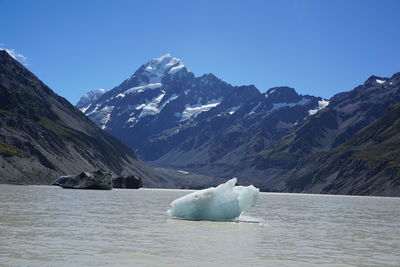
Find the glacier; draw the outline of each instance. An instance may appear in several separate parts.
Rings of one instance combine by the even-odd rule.
[[[259,195],[259,189],[252,185],[248,186],[235,186],[238,179],[234,178],[218,186],[205,189],[194,192],[177,199],[170,203],[170,207],[167,214],[173,217],[189,220],[229,221],[231,221],[241,215],[241,213],[255,206]]]

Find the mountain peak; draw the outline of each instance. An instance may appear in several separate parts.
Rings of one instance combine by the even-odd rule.
[[[151,60],[144,65],[144,74],[146,74],[149,76],[154,76],[154,78],[158,77],[158,78],[168,74],[173,74],[185,68],[185,66],[182,61],[178,58],[172,56],[172,55],[168,53],[162,56]]]
[[[100,88],[98,89],[94,89],[86,93],[81,97],[79,101],[75,106],[83,112],[86,111],[86,110],[90,104],[94,102],[98,99],[105,93],[107,92],[107,89],[104,89]]]
[[[158,61],[162,61],[166,60],[177,59],[170,54],[171,53],[166,53],[168,54],[164,54],[163,56],[156,58],[155,58],[152,60]]]
[[[386,82],[389,79],[387,78],[381,77],[373,75],[369,77],[364,84],[365,86],[369,86],[382,84]]]
[[[0,49],[0,62],[4,63],[7,62],[13,61],[15,59],[7,52],[8,51],[4,49]]]
[[[390,79],[393,79],[391,80],[395,79],[400,78],[400,72],[396,72],[398,73],[394,73]]]
[[[6,50],[4,49],[0,49],[0,55],[3,56],[6,54],[8,54]]]
[[[273,94],[288,94],[286,93],[293,94],[297,94],[294,88],[289,87],[285,86],[277,86],[279,87],[274,87],[267,90],[266,94],[270,95]]]
[[[297,102],[300,96],[299,95],[293,88],[284,86],[279,86],[281,87],[274,87],[269,89],[265,94],[265,95],[272,103],[283,102],[289,102],[287,103],[293,102]]]
[[[127,81],[127,86],[140,86],[148,84],[160,84],[162,79],[167,76],[183,71],[187,70],[185,66],[181,60],[177,58],[172,56],[172,55],[168,53],[160,57],[155,58],[142,65]]]

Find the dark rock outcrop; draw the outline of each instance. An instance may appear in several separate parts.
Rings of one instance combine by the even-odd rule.
[[[112,175],[113,174],[99,170],[94,172],[83,172],[78,175],[74,175],[62,176],[54,180],[50,185],[60,186],[64,188],[71,189],[97,189],[110,190],[113,188],[136,189],[143,187],[143,182],[141,178],[137,176],[133,175],[124,177],[122,176],[112,178]]]
[[[114,188],[119,188],[134,189],[138,189],[142,187],[143,186],[143,182],[141,178],[139,177],[133,176],[121,177],[122,176],[114,178],[113,177],[112,183]]]
[[[112,173],[98,170],[94,172],[83,172],[78,175],[62,176],[55,180],[52,184],[61,186],[62,188],[69,189],[89,189],[106,190],[110,190],[113,188],[112,183]]]
[[[52,185],[56,186],[60,186],[65,183],[70,179],[74,178],[76,176],[70,175],[66,176],[62,176],[54,180],[51,184]]]

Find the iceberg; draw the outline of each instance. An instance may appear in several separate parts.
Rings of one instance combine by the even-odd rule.
[[[256,205],[259,193],[259,189],[252,185],[248,186],[235,186],[238,179],[234,178],[218,186],[205,189],[194,192],[177,199],[172,202],[168,211],[167,214],[173,217],[190,220],[230,221],[238,217],[239,217],[241,213]]]

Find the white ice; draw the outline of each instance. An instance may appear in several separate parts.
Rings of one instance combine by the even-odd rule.
[[[191,193],[173,201],[170,205],[170,209],[167,211],[168,215],[182,219],[193,220],[226,221],[230,221],[240,216],[241,213],[256,205],[259,193],[259,189],[253,186],[235,186],[238,179],[234,178],[218,186],[205,189]]]
[[[230,115],[234,114],[237,110],[240,110],[238,109],[242,106],[238,105],[240,106],[236,106],[229,109],[228,111]]]
[[[159,110],[158,106],[160,102],[163,98],[165,94],[165,93],[163,90],[160,95],[154,98],[149,102],[145,104],[143,104],[136,108],[137,109],[142,109],[141,114],[140,112],[140,117],[144,117],[146,116],[158,114],[160,112],[160,108]]]
[[[163,56],[152,60],[145,64],[145,72],[142,74],[149,78],[150,83],[161,83],[162,78],[166,75],[169,74],[174,74],[180,70],[184,69],[186,67],[185,66],[180,59],[176,58],[169,54],[167,54]]]
[[[254,108],[248,113],[250,114],[254,114],[256,110],[260,107],[262,103],[260,102],[258,102],[256,106],[252,107]]]
[[[329,101],[327,100],[321,99],[323,100],[318,101],[318,105],[319,105],[317,109],[310,110],[308,111],[309,115],[315,115],[319,110],[323,109],[329,105]]]
[[[153,84],[148,84],[134,87],[129,89],[124,92],[124,94],[129,94],[134,93],[132,94],[141,93],[148,89],[155,89],[160,87],[163,85],[160,83],[151,83]]]
[[[293,107],[299,105],[304,105],[306,104],[311,100],[303,97],[301,100],[295,103],[274,103],[272,109],[270,109],[270,113],[271,112],[275,110],[279,109],[283,107]]]
[[[197,104],[192,106],[186,105],[185,109],[182,113],[181,117],[181,121],[185,121],[195,117],[201,113],[204,112],[208,111],[213,108],[219,105],[221,101],[220,97],[219,99],[215,99],[208,101],[208,103],[203,105],[201,104]]]
[[[384,80],[376,79],[376,82],[380,84],[387,82]]]
[[[97,122],[98,121],[100,128],[104,130],[107,128],[107,125],[111,118],[111,114],[114,108],[114,106],[104,106],[101,110],[95,111],[97,110],[97,106],[96,108],[93,112],[97,111],[96,112],[94,118]]]

